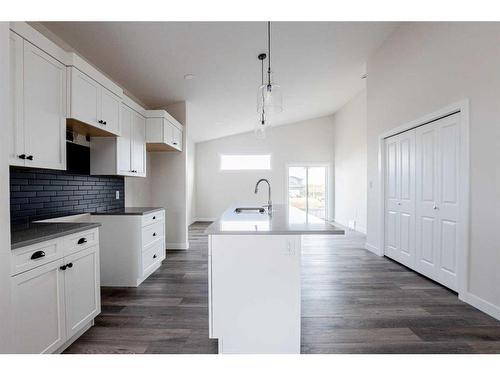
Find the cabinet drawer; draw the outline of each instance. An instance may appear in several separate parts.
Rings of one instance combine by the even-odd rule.
[[[152,224],[156,222],[163,221],[165,216],[165,212],[164,210],[160,210],[143,216],[142,219],[142,226],[146,226]]]
[[[48,241],[14,250],[11,253],[12,260],[11,265],[11,275],[15,275],[21,273],[58,259],[63,257],[63,248],[61,239],[54,240]]]
[[[99,240],[98,230],[97,228],[92,230],[76,233],[68,236],[64,238],[64,254],[65,256],[79,251],[98,244]]]
[[[143,249],[159,239],[165,238],[164,237],[164,231],[165,229],[164,222],[158,222],[142,228],[142,243]]]
[[[143,276],[145,275],[160,262],[165,258],[165,245],[164,241],[160,241],[147,248],[142,254],[142,266]]]

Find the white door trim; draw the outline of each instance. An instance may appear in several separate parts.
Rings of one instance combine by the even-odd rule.
[[[380,189],[379,202],[379,218],[380,226],[379,233],[380,237],[378,255],[383,256],[385,244],[385,222],[384,218],[385,206],[385,148],[384,146],[386,138],[423,125],[447,116],[457,112],[461,112],[460,129],[460,195],[461,199],[459,219],[460,231],[462,237],[459,245],[458,268],[458,289],[459,295],[464,295],[469,293],[469,233],[470,229],[469,220],[470,185],[469,170],[470,157],[469,156],[469,99],[464,99],[427,115],[392,129],[379,135],[378,166],[378,180]]]

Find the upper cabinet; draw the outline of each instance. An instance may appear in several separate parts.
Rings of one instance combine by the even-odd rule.
[[[11,111],[9,129],[9,157],[11,165],[53,169],[66,169],[66,146],[65,141],[66,119],[66,69],[65,65],[12,31],[10,37],[10,85]]]
[[[117,175],[139,177],[146,177],[146,118],[143,116],[144,110],[129,99],[124,96],[125,103],[121,103],[121,134],[118,138],[104,137],[99,137],[91,138],[91,174],[96,175]]]
[[[117,95],[103,86],[85,73],[74,67],[70,67],[70,84],[69,125],[77,132],[92,136],[107,136],[120,135],[120,110],[121,98]]]
[[[164,110],[150,110],[146,112],[146,143],[148,151],[182,151],[183,147],[182,143],[183,135],[183,129],[182,125]]]

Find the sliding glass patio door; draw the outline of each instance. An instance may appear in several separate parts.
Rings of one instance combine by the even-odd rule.
[[[321,219],[325,220],[327,218],[328,196],[328,165],[295,165],[288,167],[288,202],[289,216],[292,218],[295,213],[299,217],[303,217],[307,220],[315,219]]]

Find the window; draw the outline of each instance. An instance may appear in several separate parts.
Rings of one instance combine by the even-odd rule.
[[[271,170],[271,154],[249,155],[234,155],[220,154],[220,169],[223,170]]]

